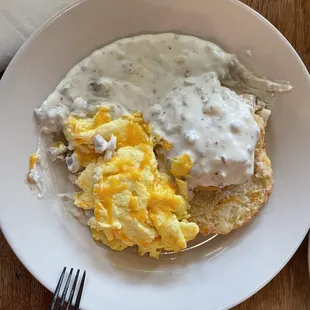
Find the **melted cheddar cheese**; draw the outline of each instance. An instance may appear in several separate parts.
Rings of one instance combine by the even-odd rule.
[[[94,216],[90,219],[89,224],[94,239],[102,242],[114,250],[122,250],[130,246],[137,245],[139,255],[149,253],[151,257],[158,258],[162,250],[180,251],[187,246],[187,241],[192,240],[198,233],[198,226],[187,221],[189,205],[182,195],[177,195],[174,179],[166,174],[158,172],[157,163],[153,150],[153,141],[150,135],[151,129],[150,125],[144,122],[142,113],[134,113],[112,121],[108,107],[101,107],[92,118],[82,118],[71,113],[64,125],[64,133],[75,156],[74,157],[83,169],[76,182],[82,191],[76,193],[74,202],[76,206],[85,210],[94,210]],[[113,156],[107,161],[103,155],[95,152],[94,139],[98,134],[107,141],[113,136],[116,137],[116,148]],[[178,175],[187,173],[189,165],[183,157],[174,163]],[[167,148],[173,146],[166,144]]]

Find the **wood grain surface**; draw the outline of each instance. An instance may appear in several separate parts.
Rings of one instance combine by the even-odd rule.
[[[235,310],[310,310],[310,285],[307,258],[307,242],[306,238],[291,260],[279,274],[267,285],[260,291],[252,297],[233,309]],[[51,293],[35,280],[19,261],[7,244],[2,234],[0,234],[0,310],[38,310],[47,309],[51,300]],[[310,0],[244,0],[243,2],[247,4],[256,10],[264,16],[279,29],[295,48],[303,60],[309,71],[310,67]]]

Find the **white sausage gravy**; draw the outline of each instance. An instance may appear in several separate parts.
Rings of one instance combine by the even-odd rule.
[[[61,82],[54,91],[36,112],[42,130],[49,133],[60,131],[64,122],[72,111],[83,117],[92,113],[97,105],[111,105],[112,117],[116,118],[127,112],[136,111],[142,112],[145,120],[151,122],[153,133],[162,137],[174,146],[166,155],[168,160],[185,153],[189,154],[194,164],[189,179],[190,186],[214,186],[221,187],[232,184],[239,184],[245,181],[253,174],[254,164],[254,150],[259,137],[259,128],[253,116],[253,107],[243,98],[234,91],[224,86],[226,80],[238,84],[247,83],[246,77],[253,80],[248,84],[263,85],[266,89],[287,90],[290,86],[283,86],[257,78],[241,65],[235,55],[229,54],[213,43],[191,36],[164,33],[156,35],[143,35],[119,40],[94,52],[74,67]]]

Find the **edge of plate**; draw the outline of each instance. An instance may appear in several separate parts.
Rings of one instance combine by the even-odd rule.
[[[57,19],[68,11],[81,4],[89,0],[79,0],[74,3],[67,5],[62,9],[53,15],[43,23],[40,27],[36,29],[22,45],[18,50],[9,63],[4,72],[0,80],[0,87],[4,84],[6,80],[7,73],[10,69],[10,68],[14,66],[17,61],[22,53],[35,38],[47,27]],[[51,292],[53,292],[54,288],[49,286],[43,278],[35,272],[31,268],[28,263],[26,263],[22,255],[19,250],[17,250],[11,241],[7,233],[5,228],[1,224],[1,218],[0,220],[0,228],[7,242],[12,250],[19,260],[31,275],[42,285]]]
[[[235,301],[234,303],[226,305],[218,310],[223,310],[231,308],[236,306],[251,297],[260,290],[272,280],[286,265],[296,252],[307,234],[310,227],[310,222],[309,224],[309,228],[306,228],[305,232],[301,234],[300,238],[296,243],[294,248],[292,250],[284,260],[282,264],[263,282],[259,285],[246,296]],[[310,88],[310,75],[303,61],[295,49],[285,36],[268,20],[262,15],[244,3],[238,0],[227,0],[243,8],[244,9],[249,11],[259,19],[268,25],[272,31],[276,32],[281,40],[285,42],[301,65],[301,68],[305,74],[306,78],[308,78],[309,86]],[[310,274],[310,237],[308,243],[308,256],[309,276]]]
[[[32,33],[29,37],[21,46],[13,57],[4,71],[2,76],[1,81],[5,80],[7,73],[8,70],[13,66],[14,66],[16,61],[18,60],[19,56],[35,38],[36,37],[48,26],[58,18],[62,15],[66,13],[66,12],[83,3],[89,0],[77,0],[75,3],[67,5],[62,9],[56,13],[54,14],[48,19],[38,28]]]

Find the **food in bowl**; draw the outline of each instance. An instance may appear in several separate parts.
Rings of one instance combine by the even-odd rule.
[[[121,250],[137,244],[139,256],[147,253],[157,259],[162,251],[179,251],[187,247],[187,242],[195,238],[199,231],[204,234],[226,234],[250,221],[267,200],[272,190],[272,167],[265,150],[264,139],[265,129],[270,112],[263,101],[255,95],[258,91],[286,91],[291,89],[290,83],[276,83],[255,76],[241,64],[235,55],[229,54],[213,43],[191,36],[166,33],[154,35],[143,35],[119,40],[94,52],[74,67],[35,113],[38,119],[40,132],[55,136],[55,140],[49,151],[53,159],[64,160],[70,173],[70,178],[81,189],[71,195],[73,204],[78,208],[84,210],[94,239],[99,240],[114,250]],[[61,134],[63,139],[56,140]]]

